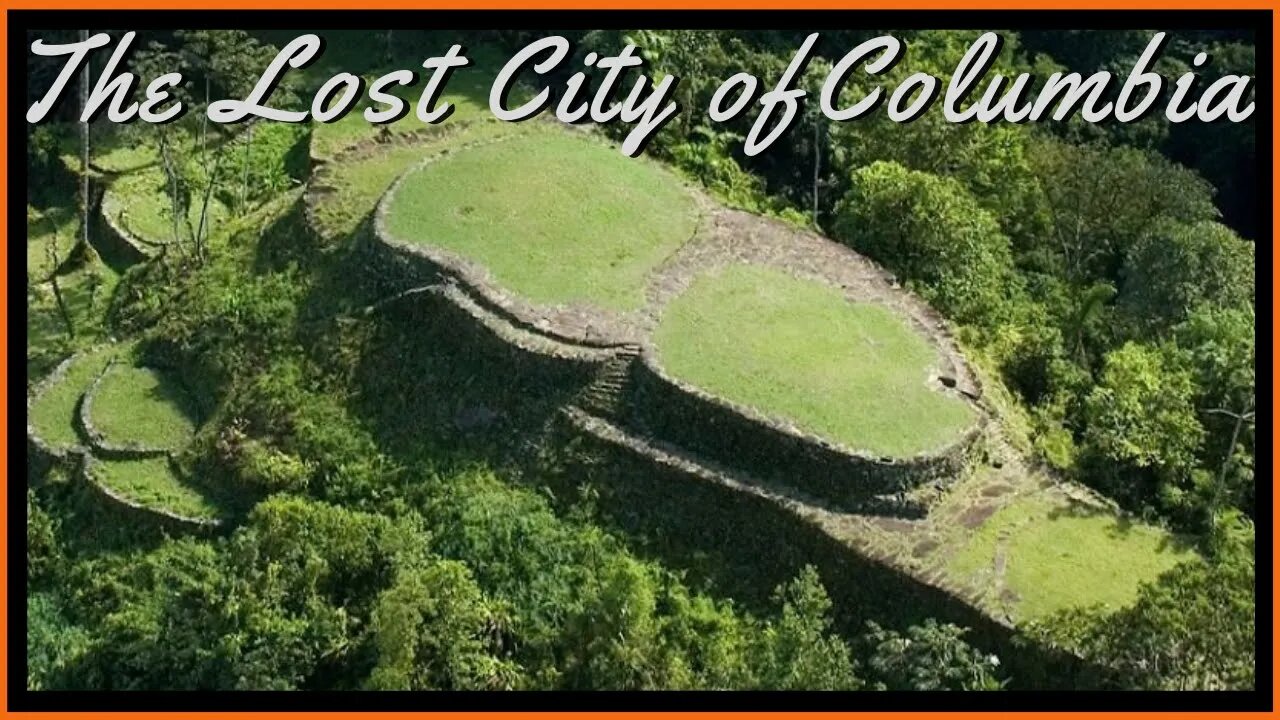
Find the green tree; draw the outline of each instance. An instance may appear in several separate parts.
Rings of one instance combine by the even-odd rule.
[[[765,647],[761,654],[763,666],[761,686],[774,689],[839,690],[857,689],[861,683],[856,675],[849,647],[831,632],[831,601],[822,585],[816,570],[807,565],[796,579],[776,589],[774,598],[782,607],[781,617],[765,632]]]
[[[1196,406],[1207,433],[1203,461],[1213,471],[1214,483],[1208,501],[1208,511],[1215,514],[1226,507],[1237,507],[1252,515],[1254,499],[1254,443],[1253,420],[1256,398],[1255,313],[1251,305],[1236,310],[1202,306],[1174,330],[1179,356],[1192,373],[1196,384]]]
[[[686,688],[693,686],[693,679],[680,663],[674,648],[668,647],[663,638],[663,619],[657,612],[659,590],[652,575],[641,564],[629,559],[620,559],[601,569],[597,586],[578,617],[571,624],[570,634],[577,637],[568,665],[568,681],[573,688],[608,687],[624,689]]]
[[[1186,319],[1193,310],[1204,304],[1224,308],[1242,308],[1252,305],[1254,298],[1254,248],[1228,228],[1217,223],[1204,221],[1191,224],[1166,222],[1157,224],[1141,237],[1126,257],[1120,303],[1138,323],[1154,331],[1165,330]]]
[[[999,660],[995,655],[984,655],[963,640],[967,630],[951,624],[941,624],[930,618],[924,624],[912,626],[904,633],[886,629],[872,622],[864,640],[869,646],[869,660],[867,664],[869,679],[878,689],[926,691],[949,690],[998,690],[1004,683],[998,676]]]
[[[48,513],[39,501],[33,489],[27,489],[27,555],[26,568],[28,583],[32,585],[41,584],[57,574],[64,559],[64,552],[58,537],[60,525],[59,520]]]
[[[27,687],[32,690],[64,688],[68,682],[67,673],[76,667],[81,657],[90,646],[91,634],[88,630],[73,623],[67,618],[54,595],[50,593],[29,591],[26,598],[27,610],[27,634],[26,641],[27,663]]]
[[[941,110],[941,98],[952,73],[980,31],[928,29],[895,33],[905,45],[902,61],[883,74],[869,79],[859,71],[853,72],[838,98],[838,107],[853,105],[879,86],[886,106],[890,95],[912,74],[925,73],[939,78],[939,97],[924,114],[907,124],[890,119],[884,105],[856,122],[834,123],[830,132],[838,193],[843,191],[853,170],[881,161],[896,163],[908,169],[945,177],[959,182],[999,224],[999,229],[1019,247],[1043,232],[1045,219],[1033,165],[1032,133],[1029,126],[1007,123],[950,123]],[[1017,33],[1001,32],[1005,45],[992,67],[970,96],[970,103],[982,97],[997,72],[1011,78],[1028,71],[1043,78],[1052,68],[1032,65],[1020,53]]]
[[[1107,354],[1099,381],[1085,400],[1085,441],[1108,465],[1110,489],[1143,500],[1149,489],[1130,484],[1144,475],[1154,481],[1165,503],[1178,504],[1181,496],[1195,481],[1193,473],[1204,433],[1197,417],[1193,400],[1195,388],[1190,372],[1179,367],[1168,354],[1159,349],[1131,342]]]
[[[394,584],[379,595],[372,613],[371,631],[377,651],[377,661],[368,681],[370,688],[383,690],[470,689],[502,690],[514,688],[518,679],[518,671],[512,664],[497,657],[505,619],[501,609],[484,597],[464,564],[456,561],[432,561],[421,567],[401,568]]]
[[[1212,199],[1213,189],[1193,172],[1152,153],[1125,147],[1108,147],[1101,144],[1077,145],[1051,138],[1039,138],[1028,152],[1050,215],[1049,231],[1044,241],[1060,261],[1062,274],[1073,282],[1116,279],[1119,264],[1154,222],[1163,219],[1192,222],[1217,218]]]
[[[961,322],[993,323],[1020,288],[1012,267],[1009,242],[992,216],[982,208],[958,181],[908,169],[895,163],[878,162],[854,172],[850,189],[837,208],[833,236],[903,276],[943,310]]]

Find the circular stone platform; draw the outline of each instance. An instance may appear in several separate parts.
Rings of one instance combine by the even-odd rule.
[[[28,446],[47,460],[63,462],[97,494],[118,508],[155,520],[168,527],[207,530],[220,526],[224,511],[220,500],[184,476],[173,460],[175,454],[190,444],[198,425],[195,401],[175,377],[162,371],[134,364],[140,353],[134,344],[106,345],[69,358],[40,383],[29,398]]]
[[[974,411],[960,398],[931,385],[940,354],[884,305],[848,302],[837,289],[812,280],[802,280],[775,268],[738,264],[699,277],[666,307],[653,340],[658,361],[672,375],[724,399],[790,420],[800,428],[848,448],[868,454],[905,457],[944,448],[974,423]]]
[[[695,233],[698,211],[693,196],[676,177],[653,162],[627,158],[611,147],[558,130],[528,131],[516,137],[443,156],[407,173],[386,203],[384,230],[399,241],[430,246],[484,269],[496,284],[538,305],[580,303],[613,310],[636,310],[642,306],[648,274]]]

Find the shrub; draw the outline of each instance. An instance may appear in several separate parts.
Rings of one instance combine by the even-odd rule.
[[[997,222],[958,181],[907,169],[895,163],[877,162],[854,172],[851,188],[837,206],[834,237],[901,274],[944,311],[959,321],[992,326],[1004,311],[1011,297],[1021,293],[1013,268],[1009,241],[1001,232]]]

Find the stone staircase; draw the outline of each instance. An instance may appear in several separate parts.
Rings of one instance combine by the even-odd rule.
[[[603,363],[592,382],[584,388],[574,402],[576,406],[585,412],[607,418],[617,418],[624,414],[626,402],[624,391],[630,379],[630,369],[641,353],[641,347],[637,344],[627,344],[616,347],[614,354]]]

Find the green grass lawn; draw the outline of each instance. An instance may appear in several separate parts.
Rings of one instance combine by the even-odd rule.
[[[835,289],[816,282],[797,279],[781,271],[751,265],[736,265],[699,278],[667,307],[654,337],[659,360],[670,373],[720,397],[756,408],[766,415],[784,418],[800,427],[854,449],[899,457],[939,448],[953,440],[974,421],[974,413],[962,400],[933,390],[926,384],[929,366],[938,359],[934,349],[888,309],[878,305],[850,303]]]
[[[110,346],[96,352],[78,357],[71,365],[60,381],[45,391],[31,407],[30,419],[40,437],[55,447],[66,448],[83,442],[78,433],[76,415],[80,398],[102,371],[110,360],[123,352],[123,346]]]
[[[92,409],[92,422],[108,440],[117,443],[135,442],[150,447],[177,449],[186,444],[195,432],[196,423],[191,399],[184,388],[172,378],[153,369],[117,365],[109,370],[95,392]]]
[[[113,181],[103,198],[104,211],[110,214],[120,226],[139,239],[156,244],[173,243],[172,203],[166,189],[166,178],[162,167],[151,166],[120,177]],[[183,241],[189,240],[191,230],[198,230],[203,203],[203,191],[193,193],[186,219],[180,219],[178,238]],[[220,201],[211,197],[206,225],[207,231],[212,235],[232,214]]]
[[[124,497],[149,507],[168,510],[188,517],[217,519],[222,513],[216,503],[174,473],[165,457],[147,459],[94,461],[92,468],[95,477],[106,487]]]
[[[93,147],[93,165],[107,172],[122,173],[134,172],[146,167],[158,165],[161,161],[159,151],[154,144],[140,140],[138,137],[111,138],[105,144]],[[68,165],[78,170],[80,164],[78,154],[73,153],[68,161]]]
[[[691,197],[675,176],[647,161],[628,158],[604,144],[560,130],[522,132],[517,138],[448,155],[407,177],[389,208],[388,230],[399,239],[444,247],[485,266],[501,284],[530,300],[545,303],[583,302],[624,311],[642,306],[646,274],[690,238],[696,226],[696,209]]]
[[[948,569],[955,577],[968,579],[978,587],[995,587],[996,566],[1003,564],[1003,586],[1018,595],[1012,611],[1017,620],[1040,618],[1062,609],[1103,603],[1117,609],[1133,601],[1140,583],[1154,580],[1160,573],[1195,555],[1176,539],[1161,529],[1127,521],[1106,510],[1096,509],[1039,494],[1020,499],[996,512],[951,559]]]
[[[28,279],[45,280],[54,269],[53,260],[48,250],[52,247],[56,249],[56,256],[59,261],[65,260],[75,245],[79,234],[80,217],[68,208],[60,207],[48,209],[35,217],[28,215],[27,226],[27,271]]]
[[[345,162],[339,167],[331,167],[326,180],[333,185],[335,192],[314,206],[316,228],[327,239],[342,238],[353,232],[364,218],[370,215],[380,199],[397,177],[431,154],[453,145],[496,138],[507,132],[518,131],[518,127],[497,123],[484,122],[455,128],[446,135],[407,145],[399,144],[390,145],[373,154]]]
[[[473,68],[463,68],[455,73],[435,106],[440,108],[445,103],[453,104],[454,110],[444,121],[433,126],[422,123],[417,117],[416,108],[425,80],[421,77],[426,71],[419,71],[419,82],[411,87],[397,87],[388,92],[406,100],[410,105],[409,114],[387,127],[392,134],[406,133],[434,127],[442,130],[490,117],[488,112],[487,93],[492,77]],[[377,137],[381,131],[381,126],[371,124],[364,118],[363,110],[370,105],[365,101],[340,120],[330,123],[315,123],[312,128],[311,151],[312,157],[321,160],[330,160],[341,151],[362,141]]]

